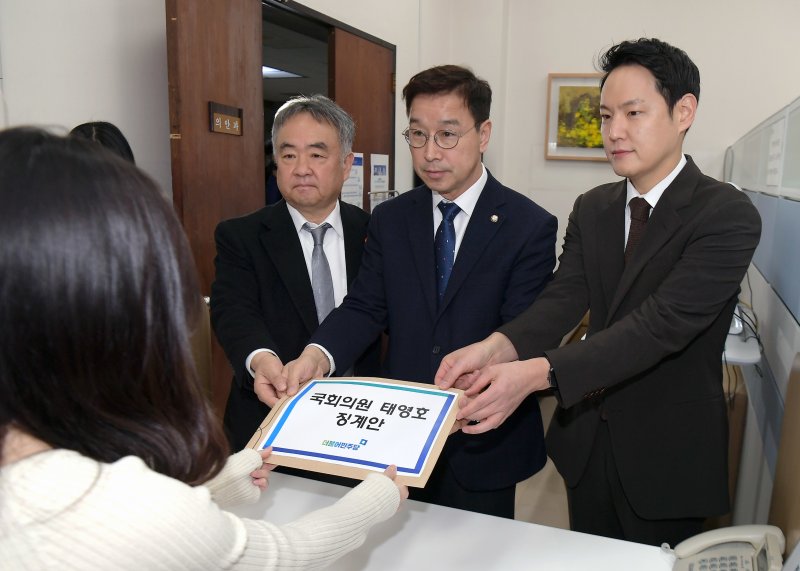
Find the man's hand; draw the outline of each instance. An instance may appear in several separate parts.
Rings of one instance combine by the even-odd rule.
[[[274,354],[267,351],[263,351],[254,355],[251,361],[250,366],[254,372],[254,390],[259,400],[271,407],[275,404],[286,390],[286,379],[282,376],[283,366],[282,361]]]
[[[286,382],[285,393],[286,396],[292,396],[296,394],[300,385],[314,378],[323,378],[328,372],[330,365],[328,358],[320,349],[314,346],[307,346],[297,359],[286,364],[283,370],[283,377]]]
[[[488,365],[513,361],[518,358],[516,350],[507,337],[500,333],[495,332],[484,340],[457,350],[444,357],[435,376],[434,382],[440,389],[447,389],[453,387],[466,390],[472,386],[479,377],[480,370]]]
[[[462,431],[467,434],[479,434],[498,427],[512,414],[526,397],[535,391],[547,389],[549,385],[547,378],[550,366],[549,361],[543,358],[492,365],[480,371],[469,388],[465,391],[465,395],[470,398],[465,406],[459,409],[457,419],[479,422],[462,427]]]

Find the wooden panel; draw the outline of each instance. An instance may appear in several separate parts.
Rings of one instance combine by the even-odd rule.
[[[728,451],[729,490],[730,502],[732,508],[729,513],[719,516],[708,518],[704,524],[704,530],[707,530],[731,526],[733,519],[733,508],[736,502],[736,493],[743,446],[748,404],[748,396],[741,367],[737,365],[723,365],[723,389],[727,399],[729,432]]]
[[[186,231],[197,264],[203,295],[209,295],[214,275],[213,259],[215,255],[214,230],[219,221],[255,210],[264,205],[264,138],[263,134],[261,4],[259,0],[166,0],[170,126],[174,207]],[[210,132],[208,106],[211,101],[242,110],[242,137]],[[214,340],[213,359],[214,375],[212,392],[215,408],[220,412],[227,397],[232,372],[218,344]]]
[[[329,96],[354,117],[356,124],[356,134],[353,151],[364,153],[364,208],[369,211],[370,171],[370,153],[389,155],[389,187],[394,190],[394,145],[396,137],[394,123],[395,96],[394,89],[395,54],[392,49],[334,27],[329,45]]]
[[[798,451],[800,447],[800,353],[795,357],[784,402],[784,410],[769,519],[770,524],[780,527],[786,536],[786,553],[790,555],[800,540],[800,455]]]
[[[201,305],[200,320],[190,340],[192,352],[200,381],[205,394],[210,397],[213,396],[212,339],[213,335],[211,329],[209,307],[203,298],[197,301]]]
[[[171,143],[174,205],[188,235],[198,267],[203,293],[207,295],[214,275],[213,264],[214,252],[213,231],[219,221],[257,209],[264,204],[264,146],[261,65],[261,3],[257,0],[167,0],[167,21]],[[243,109],[242,137],[212,132],[209,128],[208,105],[210,101]]]

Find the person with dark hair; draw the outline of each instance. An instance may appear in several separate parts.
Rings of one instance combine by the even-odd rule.
[[[383,374],[389,378],[430,383],[444,354],[480,339],[527,308],[550,279],[555,262],[556,219],[532,201],[498,182],[482,164],[482,155],[488,147],[493,124],[490,119],[491,87],[463,66],[444,65],[417,73],[403,90],[410,124],[405,133],[416,172],[425,184],[377,206],[372,215],[361,269],[345,300],[311,337],[311,343],[297,361],[286,365],[283,376],[270,388],[272,401],[284,393],[294,394],[303,381],[347,369],[358,355],[384,331],[388,331],[388,348]],[[506,424],[494,432],[479,435],[457,432],[451,435],[425,488],[411,491],[414,499],[513,519],[516,484],[538,471],[545,463],[542,422],[536,396],[525,399]]]
[[[70,136],[79,137],[95,142],[126,160],[132,163],[135,163],[133,152],[127,140],[118,127],[111,123],[103,121],[95,121],[81,124],[73,128],[70,132]]]
[[[503,428],[522,396],[549,388],[560,402],[547,434],[547,449],[567,485],[572,530],[655,545],[674,544],[701,531],[704,518],[729,511],[727,455],[728,430],[720,359],[741,284],[760,237],[761,224],[758,212],[744,193],[702,174],[691,158],[681,152],[685,136],[695,118],[700,88],[699,71],[685,52],[656,39],[642,39],[613,45],[600,59],[603,75],[600,105],[604,150],[614,170],[624,180],[596,187],[577,198],[570,216],[559,267],[553,280],[529,309],[481,342],[446,356],[435,378],[439,387],[461,386],[473,399],[459,411],[459,418],[481,421],[465,430],[480,432]],[[559,342],[589,311],[587,339],[559,348]]]
[[[4,569],[59,567],[70,569],[315,569],[361,544],[369,527],[393,515],[406,488],[393,484],[394,468],[371,476],[337,503],[287,525],[241,519],[219,508],[237,502],[255,500],[266,485],[271,466],[264,464],[270,451],[245,450],[231,457],[221,429],[202,394],[189,347],[189,334],[198,316],[196,270],[180,223],[152,180],[133,165],[77,137],[59,137],[31,127],[0,131],[0,336],[0,560]]]
[[[284,200],[245,216],[221,222],[216,229],[216,271],[211,290],[211,320],[215,334],[226,354],[234,372],[224,418],[225,427],[233,450],[243,449],[269,412],[261,387],[282,372],[283,364],[298,357],[315,329],[335,305],[340,304],[359,269],[369,215],[358,207],[340,201],[341,189],[349,174],[354,156],[352,152],[355,125],[351,117],[333,101],[321,95],[293,97],[277,111],[272,130],[273,150],[277,165],[276,178]],[[314,263],[316,228],[322,228],[321,241],[329,287],[326,291],[330,298],[320,298],[320,265]],[[366,351],[355,367],[356,374],[373,377],[378,371],[378,344]],[[342,479],[320,475],[315,478],[346,484]]]

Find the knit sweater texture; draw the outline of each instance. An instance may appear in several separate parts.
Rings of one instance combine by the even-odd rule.
[[[392,481],[380,474],[373,474],[332,506],[310,513],[293,522],[279,526],[266,521],[242,519],[224,510],[226,506],[258,499],[260,492],[253,484],[248,474],[262,465],[259,453],[246,449],[230,457],[221,473],[203,486],[193,487],[150,470],[138,457],[125,457],[113,463],[101,463],[69,450],[58,449],[39,453],[0,468],[0,569],[162,570],[215,569],[320,569],[363,543],[371,526],[390,517],[399,505],[399,491]]]

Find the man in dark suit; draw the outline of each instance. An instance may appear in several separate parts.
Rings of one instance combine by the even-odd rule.
[[[548,451],[567,484],[572,529],[649,544],[675,543],[700,531],[704,517],[722,514],[729,509],[727,482],[727,417],[722,385],[721,356],[740,285],[760,236],[760,217],[746,196],[731,186],[706,177],[682,151],[684,136],[694,120],[699,94],[699,72],[685,52],[652,38],[612,46],[602,59],[601,110],[604,147],[615,173],[627,179],[598,187],[578,197],[571,213],[557,275],[529,310],[481,342],[446,356],[435,379],[441,387],[460,386],[475,398],[458,414],[481,423],[463,430],[477,433],[503,426],[521,399],[536,391],[553,388],[560,405],[547,433]],[[558,348],[558,342],[589,311],[587,340]]]
[[[499,183],[483,166],[481,156],[489,144],[492,125],[489,116],[492,89],[466,68],[450,65],[429,69],[414,76],[403,90],[410,126],[405,133],[416,171],[425,184],[376,207],[371,220],[361,269],[342,306],[336,309],[315,334],[299,360],[286,366],[287,382],[276,387],[279,393],[295,394],[299,383],[348,366],[386,328],[390,339],[383,373],[390,378],[430,383],[442,357],[448,352],[480,339],[527,307],[550,279],[555,261],[556,219],[527,198]],[[477,435],[452,434],[425,489],[413,489],[411,498],[506,517],[513,517],[515,484],[539,470],[545,462],[541,418],[536,397],[530,397],[504,426],[490,434]]]
[[[233,450],[244,447],[270,410],[257,396],[267,379],[280,374],[284,363],[296,358],[302,351],[321,318],[312,288],[314,239],[310,229],[329,223],[322,244],[330,270],[334,303],[340,303],[358,270],[369,217],[363,210],[338,200],[344,182],[348,177],[353,158],[351,149],[355,126],[348,114],[333,102],[322,96],[294,98],[277,111],[272,134],[279,186],[284,200],[245,216],[220,223],[216,230],[216,274],[211,297],[211,319],[214,330],[234,370],[234,377],[226,408],[224,422]],[[364,375],[377,372],[377,352],[373,349],[361,363]]]

